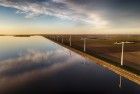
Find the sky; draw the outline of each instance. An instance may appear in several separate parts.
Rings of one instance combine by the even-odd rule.
[[[55,34],[140,34],[140,0],[0,0],[0,34],[32,34],[36,33]]]

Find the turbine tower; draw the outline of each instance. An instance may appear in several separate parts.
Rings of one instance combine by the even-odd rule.
[[[85,53],[86,51],[86,42],[87,38],[82,38],[80,39],[84,41],[84,46],[83,44],[84,48],[85,49],[83,49]]]
[[[122,45],[122,49],[121,58],[121,66],[125,65],[123,64],[124,54],[124,45],[126,44],[130,44],[135,42],[129,42],[125,41],[127,42],[115,42],[114,44],[118,45]]]
[[[62,38],[61,43],[63,43],[64,42],[63,35],[60,37]]]
[[[70,44],[70,46],[72,46],[71,43],[72,38],[70,34],[69,40]]]

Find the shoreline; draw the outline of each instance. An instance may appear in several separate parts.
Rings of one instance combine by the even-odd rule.
[[[84,57],[90,60],[95,62],[97,64],[115,73],[131,81],[136,83],[136,84],[140,85],[140,75],[137,74],[129,71],[125,69],[114,65],[109,63],[110,62],[107,62],[94,56],[87,53],[81,51],[74,48],[61,43],[48,38],[46,38],[66,48],[71,50]]]

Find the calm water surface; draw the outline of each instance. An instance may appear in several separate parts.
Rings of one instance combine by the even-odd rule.
[[[14,37],[9,36],[5,37],[0,37],[0,94],[37,94],[35,93],[42,94],[50,94],[62,92],[70,92],[72,93],[77,92],[81,92],[99,94],[140,94],[140,86],[114,73],[106,69],[83,57],[70,50],[63,47],[47,39],[40,36],[26,37]]]

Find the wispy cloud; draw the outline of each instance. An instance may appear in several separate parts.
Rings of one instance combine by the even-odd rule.
[[[17,9],[17,14],[25,14],[26,19],[27,18],[30,18],[41,15],[47,15],[57,17],[63,19],[65,19],[74,21],[82,23],[91,24],[97,27],[97,26],[101,27],[99,26],[105,26],[109,23],[107,21],[103,20],[101,16],[98,14],[92,12],[88,12],[86,9],[82,9],[82,7],[81,6],[77,6],[71,2],[69,1],[71,0],[40,0],[42,1],[36,0],[0,0],[0,5],[6,7],[13,8]]]

